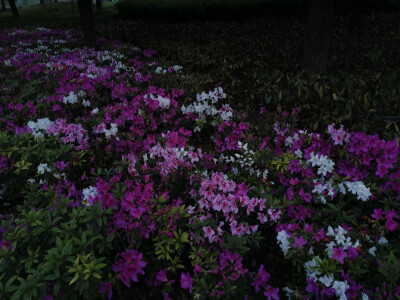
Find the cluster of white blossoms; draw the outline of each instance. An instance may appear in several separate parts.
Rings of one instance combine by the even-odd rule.
[[[27,124],[27,125],[31,130],[31,132],[36,139],[39,138],[43,137],[43,131],[45,131],[50,127],[53,122],[51,121],[47,118],[41,118],[43,119],[39,119],[35,122],[33,121],[29,121]]]
[[[110,125],[110,129],[106,129],[106,127],[103,131],[103,133],[105,133],[106,138],[110,138],[108,137],[117,135],[118,131],[118,128],[116,124],[115,123],[111,123]]]
[[[77,95],[72,91],[71,90],[68,96],[64,96],[63,99],[63,103],[66,104],[74,104],[78,102],[78,95]]]
[[[314,186],[314,190],[313,188],[312,193],[314,193],[318,195],[318,196],[317,200],[321,203],[326,204],[326,200],[325,197],[327,196],[332,197],[335,195],[335,191],[332,185],[332,180],[330,179],[331,180],[325,182],[323,178],[319,179],[320,180],[315,179],[313,180]]]
[[[335,229],[334,229],[330,226],[329,226],[327,231],[326,236],[329,236],[334,237],[335,240],[330,242],[325,246],[327,246],[325,250],[330,258],[331,256],[332,258],[333,251],[333,247],[342,246],[343,250],[347,250],[349,247],[356,248],[360,245],[359,241],[357,239],[357,241],[353,243],[350,237],[346,237],[347,231],[340,226],[339,226]]]
[[[292,147],[294,145],[294,141],[298,141],[300,138],[299,134],[296,132],[292,135],[294,136],[288,136],[285,141],[285,143],[284,141],[285,146]]]
[[[194,113],[198,114],[199,118],[206,121],[207,116],[214,116],[219,115],[223,121],[230,120],[233,115],[233,111],[228,104],[222,105],[221,109],[217,109],[213,104],[217,103],[219,99],[223,99],[226,98],[226,95],[221,87],[218,87],[208,93],[202,92],[201,94],[197,94],[197,101],[194,102],[187,107],[182,104],[181,110],[183,114]],[[195,128],[195,131],[200,131],[200,128]],[[212,124],[216,126],[216,123]],[[208,102],[211,101],[211,103]]]
[[[51,172],[51,170],[46,163],[42,163],[38,165],[37,169],[37,173],[40,174],[44,174],[46,172]]]
[[[155,69],[155,73],[159,74],[163,73],[161,74],[165,74],[169,71],[166,69],[161,68],[163,67],[160,67],[160,66]],[[169,67],[173,69],[173,71],[177,72],[181,70],[182,68],[183,70],[183,67],[178,65],[173,65],[175,66]]]
[[[162,96],[160,95],[155,96],[152,94],[148,95],[144,95],[144,98],[145,100],[149,98],[153,100],[157,100],[159,103],[159,107],[162,108],[169,108],[170,104],[170,99]]]
[[[241,171],[245,170],[251,175],[255,175],[259,178],[262,174],[265,175],[265,179],[268,173],[268,171],[264,174],[258,169],[253,167],[255,161],[254,156],[255,152],[251,149],[248,149],[248,143],[244,144],[238,140],[238,147],[241,151],[241,153],[235,153],[234,156],[226,156],[223,154],[217,159],[221,162],[232,163],[236,166],[232,170],[235,175],[238,173],[238,168],[239,166]],[[214,158],[215,162],[218,161]]]
[[[340,281],[334,280],[334,276],[325,274],[326,275],[320,276],[321,272],[318,270],[320,266],[321,260],[319,256],[314,256],[311,260],[304,263],[304,270],[305,268],[307,278],[316,280],[314,282],[320,282],[326,286],[327,288],[331,287],[335,290],[335,294],[339,300],[347,300],[346,292],[349,287],[346,281]],[[364,297],[363,297],[363,299],[369,299]]]
[[[371,196],[370,188],[367,188],[362,181],[358,181],[354,182],[345,181],[345,182],[339,184],[339,189],[342,194],[346,194],[346,188],[344,187],[347,187],[348,191],[352,193],[353,195],[357,195],[357,199],[366,202]]]
[[[288,241],[289,236],[285,230],[282,230],[278,232],[277,237],[278,244],[281,248],[284,254],[285,255],[286,255],[290,247],[289,239]]]
[[[90,198],[92,198],[96,197],[97,193],[97,188],[92,186],[89,186],[89,187],[82,190],[83,198],[84,203],[86,201],[88,202],[87,205],[88,206],[90,206],[90,201],[89,203]]]
[[[315,155],[313,151],[310,154],[310,159],[307,160],[307,164],[311,163],[313,167],[317,166],[319,167],[317,173],[319,175],[326,176],[327,173],[331,173],[334,169],[333,168],[335,164],[332,160],[328,159],[328,157],[321,154],[319,154]]]

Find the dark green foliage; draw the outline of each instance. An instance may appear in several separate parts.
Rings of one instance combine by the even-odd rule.
[[[61,199],[55,200],[56,193],[49,192],[52,196],[45,208],[37,210],[23,210],[22,215],[19,219],[2,220],[2,229],[7,240],[13,241],[11,252],[4,247],[0,251],[0,293],[3,299],[42,299],[49,294],[58,297],[59,293],[64,293],[63,299],[99,299],[98,289],[102,281],[108,280],[103,275],[109,273],[111,265],[110,260],[110,250],[112,246],[113,235],[107,235],[106,222],[106,216],[110,211],[104,211],[99,204],[89,207],[70,208],[70,200]],[[48,194],[43,199],[48,198]]]

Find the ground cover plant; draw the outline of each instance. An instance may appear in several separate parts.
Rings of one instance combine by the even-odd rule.
[[[398,231],[400,190],[399,147],[397,139],[385,140],[376,135],[350,131],[339,124],[330,124],[324,133],[314,133],[298,126],[298,109],[269,111],[263,106],[250,118],[225,102],[228,96],[219,84],[208,91],[201,91],[190,101],[185,100],[181,84],[188,75],[180,65],[173,65],[157,56],[156,51],[100,38],[97,50],[75,47],[82,34],[73,30],[37,28],[0,30],[1,45],[11,45],[0,49],[1,98],[0,117],[0,173],[2,208],[0,238],[0,290],[3,299],[125,299],[134,295],[145,298],[184,299],[218,298],[317,299],[395,299],[399,297],[400,247]]]

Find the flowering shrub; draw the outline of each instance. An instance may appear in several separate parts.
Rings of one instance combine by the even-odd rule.
[[[385,141],[378,137],[349,131],[332,123],[325,134],[310,133],[296,126],[298,111],[269,113],[263,107],[259,114],[246,117],[223,102],[226,95],[221,87],[199,94],[191,104],[181,105],[183,91],[179,86],[183,68],[155,59],[155,52],[116,43],[112,51],[99,41],[100,50],[74,48],[79,32],[37,28],[1,31],[1,40],[12,46],[0,49],[0,68],[3,80],[0,113],[0,196],[4,204],[0,234],[0,290],[4,298],[19,299],[128,298],[132,293],[149,297],[169,299],[189,298],[257,298],[278,299],[285,296],[294,299],[396,299],[400,294],[399,211],[400,191],[399,146],[397,140]],[[277,261],[288,274],[276,272]]]

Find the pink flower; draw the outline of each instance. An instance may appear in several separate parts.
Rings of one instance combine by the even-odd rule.
[[[190,275],[190,273],[185,274],[185,273],[182,272],[181,275],[181,288],[186,289],[190,289],[190,293],[192,293],[193,280]]]
[[[342,250],[344,249],[340,246],[339,248],[333,248],[333,252],[332,257],[333,258],[340,262],[340,264],[342,264],[344,263],[343,259],[347,256],[347,253]]]
[[[260,213],[258,213],[258,218],[257,218],[260,222],[262,224],[266,223],[268,220],[268,219],[264,214]]]
[[[203,231],[205,232],[205,235],[208,239],[211,244],[214,240],[215,236],[215,231],[209,226],[205,227],[203,227]]]

